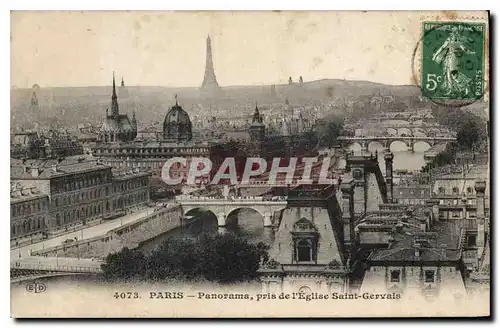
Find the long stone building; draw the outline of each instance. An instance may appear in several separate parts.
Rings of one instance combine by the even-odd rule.
[[[80,224],[86,224],[92,221],[111,218],[124,214],[131,209],[146,204],[149,200],[150,173],[137,169],[116,170],[89,156],[78,156],[62,159],[34,160],[11,160],[11,239],[33,235],[41,235]]]

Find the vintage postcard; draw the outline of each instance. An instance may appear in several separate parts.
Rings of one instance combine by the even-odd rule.
[[[372,11],[167,12],[157,11],[57,12],[15,11],[11,13],[10,248],[11,315],[15,318],[242,318],[301,317],[314,318],[419,317],[490,317],[490,165],[489,12]]]

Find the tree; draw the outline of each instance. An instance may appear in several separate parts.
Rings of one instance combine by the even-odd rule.
[[[106,259],[104,264],[100,265],[106,279],[122,279],[126,280],[138,277],[144,275],[147,260],[143,253],[136,250],[130,250],[129,248],[125,248],[117,253],[109,254]]]
[[[449,108],[436,106],[432,111],[434,116],[439,124],[444,126],[457,133],[457,145],[460,150],[472,151],[476,147],[483,142],[487,142],[487,134],[485,122],[478,116],[472,113],[463,110],[459,108]]]
[[[204,234],[199,239],[201,253],[199,257],[200,273],[206,280],[226,283],[251,280],[257,278],[257,272],[261,260],[262,250],[255,245],[248,243],[246,239],[232,234],[222,234],[212,235]]]
[[[109,255],[102,267],[107,279],[128,279],[140,276],[144,279],[153,280],[181,279],[190,280],[203,279],[214,282],[227,283],[246,281],[257,278],[257,270],[261,262],[268,260],[267,247],[264,243],[251,244],[245,236],[227,233],[214,235],[204,234],[196,237],[178,236],[168,238],[156,249],[147,256],[135,250],[124,249],[116,254]]]
[[[342,135],[344,130],[344,118],[337,116],[333,116],[328,119],[326,123],[320,127],[318,133],[319,145],[325,147],[330,147],[336,143],[338,137]]]
[[[199,275],[198,259],[200,251],[195,238],[184,236],[169,237],[157,248],[151,253],[148,259],[147,273],[145,275],[148,279],[155,280],[164,280],[170,278],[175,278],[191,280]]]
[[[473,120],[466,120],[457,132],[457,142],[461,149],[472,151],[476,145],[480,143],[481,141],[486,139],[486,133],[482,127],[480,122]]]
[[[436,155],[432,161],[428,163],[423,167],[421,171],[424,172],[430,172],[432,168],[433,169],[441,167],[448,165],[453,164],[455,159],[455,155],[457,151],[458,146],[457,143],[453,142],[453,143],[448,144],[445,149]]]

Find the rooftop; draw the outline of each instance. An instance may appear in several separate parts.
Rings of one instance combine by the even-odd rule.
[[[137,168],[123,168],[117,169],[113,168],[112,171],[113,179],[116,180],[128,179],[128,178],[136,176],[147,176],[151,174],[146,170],[144,170]]]
[[[433,226],[430,231],[426,232],[404,229],[393,234],[393,238],[394,242],[390,244],[388,248],[375,250],[368,258],[369,262],[379,261],[386,263],[431,262],[456,261],[461,257],[461,252],[459,245],[461,234],[460,226],[448,221],[440,221]]]
[[[33,199],[47,197],[47,195],[39,191],[34,185],[28,186],[23,186],[19,183],[15,183],[11,182],[10,197],[10,204],[25,201],[29,199]]]
[[[110,167],[103,164],[93,157],[81,155],[79,156],[71,156],[61,159],[31,159],[25,160],[15,159],[11,159],[11,179],[48,179],[59,176],[103,169],[109,169]]]
[[[206,147],[217,144],[217,142],[204,140],[194,140],[189,141],[184,141],[162,140],[137,140],[130,142],[125,142],[99,143],[97,148],[114,148],[118,149],[125,148],[149,148],[153,149],[158,148],[199,148],[203,146]]]
[[[466,180],[487,179],[489,174],[489,169],[487,165],[472,165],[467,168],[463,169],[464,168],[450,168],[448,171],[441,174],[436,177],[436,180],[452,180],[461,179]]]

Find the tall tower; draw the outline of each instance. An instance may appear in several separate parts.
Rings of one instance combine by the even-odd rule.
[[[219,87],[215,74],[212,57],[211,40],[210,36],[208,36],[206,40],[206,63],[205,70],[204,79],[202,83],[202,89],[219,89]]]
[[[394,201],[393,188],[394,183],[393,182],[393,162],[394,156],[392,152],[386,152],[384,156],[385,163],[386,169],[386,175],[385,177],[387,189],[387,194],[388,202],[392,203]]]
[[[33,90],[32,95],[30,101],[30,106],[34,109],[38,109],[39,105],[38,99],[37,98],[36,91]]]
[[[111,111],[111,115],[115,120],[118,119],[119,115],[119,107],[117,99],[116,89],[115,82],[115,76],[113,71],[113,77],[112,96]]]
[[[34,84],[32,88],[29,111],[28,112],[25,116],[25,125],[31,125],[33,124],[28,124],[28,122],[32,122],[36,124],[40,117],[40,110],[41,110],[39,102],[38,97],[40,94],[40,88],[38,84]]]
[[[264,138],[265,134],[265,124],[263,123],[263,119],[261,114],[260,113],[256,102],[255,110],[252,119],[252,123],[250,127],[250,135],[252,140],[255,141],[261,142]]]

